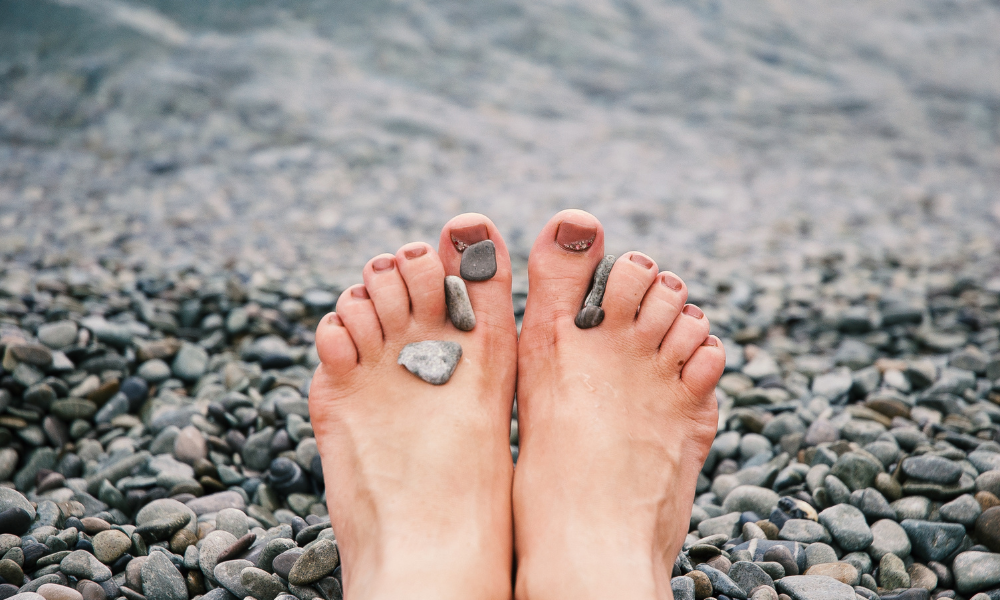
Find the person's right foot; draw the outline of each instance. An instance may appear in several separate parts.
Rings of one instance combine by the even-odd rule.
[[[579,329],[574,323],[603,250],[603,230],[595,217],[582,211],[562,211],[549,222],[536,240],[529,259],[529,293],[519,343],[517,396],[520,446],[513,496],[517,569],[515,596],[520,599],[543,598],[669,598],[672,564],[687,532],[697,477],[717,430],[717,407],[713,389],[723,371],[726,356],[718,339],[709,335],[709,321],[697,307],[685,304],[687,289],[673,273],[659,273],[652,259],[635,252],[620,257],[612,268],[602,306],[606,317],[593,329]]]

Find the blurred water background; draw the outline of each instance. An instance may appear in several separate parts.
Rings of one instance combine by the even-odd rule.
[[[358,270],[369,257],[412,240],[435,242],[441,225],[457,212],[481,211],[494,219],[512,246],[520,289],[530,243],[551,213],[576,206],[594,212],[608,228],[608,252],[644,249],[664,267],[703,281],[770,271],[791,274],[830,260],[863,267],[866,260],[894,261],[920,268],[950,265],[987,277],[1000,237],[1000,3],[996,0],[902,0],[830,2],[823,0],[266,0],[0,0],[0,254],[8,268],[138,269],[143,272],[236,270],[261,280],[302,280],[302,286],[341,287],[359,279]]]

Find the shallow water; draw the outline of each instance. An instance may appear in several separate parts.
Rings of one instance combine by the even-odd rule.
[[[290,272],[337,286],[350,281],[367,258],[416,238],[436,243],[439,227],[455,212],[478,211],[491,215],[508,238],[520,270],[536,232],[553,212],[566,207],[586,208],[604,220],[610,253],[640,248],[682,275],[792,268],[838,251],[852,261],[889,252],[918,266],[942,257],[995,256],[1000,207],[1000,3],[995,0],[832,3],[808,0],[652,1],[547,0],[310,2],[62,0],[0,0],[0,254],[37,266],[123,261],[142,264],[151,270],[228,265],[278,278]]]

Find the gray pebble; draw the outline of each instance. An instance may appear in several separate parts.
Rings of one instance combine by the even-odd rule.
[[[251,595],[247,589],[242,585],[241,574],[243,569],[254,566],[249,560],[230,560],[216,565],[213,572],[215,580],[238,598],[244,598]]]
[[[830,577],[822,576],[791,576],[783,578],[777,582],[777,591],[786,594],[793,600],[855,600],[856,594],[852,587]]]
[[[577,328],[585,329],[597,326],[603,320],[604,314],[601,308],[608,278],[616,258],[612,255],[606,255],[599,263],[594,272],[591,285],[582,307],[576,318]]]
[[[243,586],[249,593],[249,595],[258,600],[273,600],[279,595],[287,592],[288,590],[278,577],[259,568],[251,566],[242,570],[240,576],[241,582]]]
[[[470,331],[476,326],[476,319],[464,280],[455,276],[445,276],[445,297],[450,319],[455,327],[463,331]]]
[[[497,267],[495,243],[491,240],[483,240],[467,247],[462,253],[460,268],[460,274],[463,280],[475,282],[489,280],[497,273]]]
[[[873,536],[863,513],[855,507],[848,504],[840,504],[829,508],[819,513],[819,520],[829,531],[832,536],[843,549],[849,552],[866,549],[872,542]]]
[[[422,380],[435,385],[442,385],[450,379],[462,356],[462,346],[456,342],[432,340],[408,344],[400,351],[397,362]]]
[[[60,562],[60,570],[67,575],[76,577],[80,579],[88,579],[97,582],[105,581],[111,578],[112,574],[111,570],[90,553],[83,550],[78,550],[72,552]]]
[[[141,568],[142,590],[148,600],[187,600],[188,594],[184,578],[163,552],[152,552]]]
[[[320,540],[298,557],[289,573],[288,578],[289,583],[300,586],[308,585],[317,581],[333,571],[339,564],[339,554],[336,544],[328,540]]]

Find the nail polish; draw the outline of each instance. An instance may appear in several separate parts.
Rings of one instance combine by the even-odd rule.
[[[372,268],[374,272],[378,273],[391,270],[395,267],[395,262],[393,258],[389,257],[380,257],[373,260],[372,264]]]
[[[674,291],[679,291],[683,288],[683,283],[677,278],[672,275],[668,274],[664,274],[661,279],[661,282],[667,287]]]
[[[568,221],[564,221],[559,224],[556,234],[556,242],[564,248],[571,251],[584,251],[590,248],[593,244],[596,238],[597,229],[596,226],[582,225]]]
[[[422,245],[418,246],[404,250],[404,257],[409,260],[411,260],[424,255],[427,253],[427,247]]]
[[[644,255],[636,253],[632,253],[629,258],[631,262],[635,263],[645,268],[650,269],[654,267],[655,263],[649,258]]]
[[[484,224],[478,224],[464,227],[452,228],[450,232],[450,238],[457,251],[464,252],[469,246],[488,239],[489,238],[487,226]]]
[[[704,314],[702,310],[696,306],[691,304],[686,304],[683,309],[683,313],[692,317],[699,319],[704,317]]]

